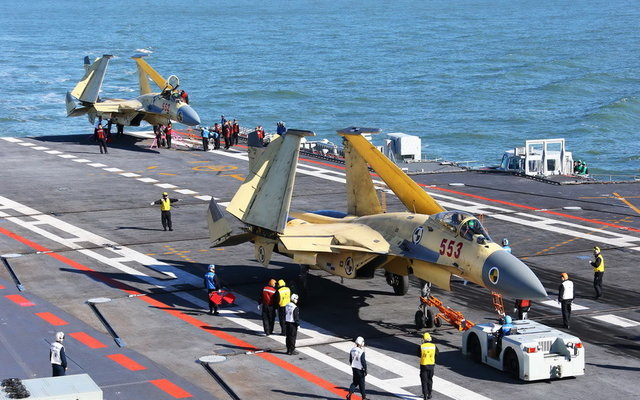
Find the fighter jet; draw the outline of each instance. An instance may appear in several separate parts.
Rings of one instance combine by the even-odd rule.
[[[398,295],[407,294],[409,274],[446,290],[451,291],[451,280],[454,275],[498,293],[514,298],[539,299],[548,296],[541,282],[527,266],[492,240],[480,221],[470,213],[445,209],[369,142],[362,133],[377,133],[380,129],[348,128],[337,132],[345,139],[347,212],[290,212],[290,206],[301,137],[315,135],[311,131],[291,130],[272,141],[266,149],[250,149],[250,157],[256,156],[249,174],[227,207],[227,211],[244,223],[243,233],[233,235],[218,205],[212,200],[209,206],[209,230],[213,246],[233,245],[247,241],[254,242],[256,259],[264,265],[268,264],[273,252],[285,255],[302,265],[303,276],[307,268],[321,270],[349,279],[373,278],[376,269],[384,269],[387,281]],[[404,212],[383,212],[368,166],[373,169],[408,210]]]
[[[84,58],[85,75],[76,85],[71,92],[67,92],[66,97],[67,116],[74,116],[87,115],[89,120],[93,124],[96,118],[108,120],[114,123],[126,126],[139,126],[143,120],[153,125],[167,124],[170,120],[192,126],[200,124],[200,118],[194,109],[183,101],[177,91],[179,80],[174,74],[167,81],[161,76],[143,60],[144,55],[136,55],[132,57],[137,62],[140,91],[140,95],[136,98],[131,100],[117,99],[100,99],[100,91],[111,55],[103,55],[91,63],[89,57]],[[153,93],[150,84],[150,79],[162,90],[158,93]]]

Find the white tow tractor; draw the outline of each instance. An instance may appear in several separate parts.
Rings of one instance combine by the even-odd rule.
[[[498,332],[502,329],[500,324],[479,324],[464,332],[462,342],[462,352],[476,362],[480,362],[509,373],[515,378],[529,381],[585,375],[585,351],[582,341],[575,336],[530,320],[518,320],[513,322],[511,334],[500,338]]]

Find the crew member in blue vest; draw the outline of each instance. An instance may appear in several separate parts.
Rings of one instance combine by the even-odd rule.
[[[355,339],[355,347],[352,348],[350,352],[350,364],[352,368],[353,378],[346,399],[350,400],[357,386],[359,388],[362,399],[366,400],[365,385],[365,378],[367,374],[367,366],[365,356],[364,346],[365,342],[363,337],[360,336]]]
[[[172,227],[171,212],[171,204],[180,201],[180,199],[176,199],[168,198],[168,192],[163,192],[161,199],[150,203],[150,205],[160,205],[161,213],[161,222],[165,232],[169,227],[169,231],[173,231]]]
[[[209,147],[209,132],[208,128],[204,127],[199,127],[199,128],[201,132],[202,143],[203,147],[203,151],[208,151]]]
[[[513,326],[512,321],[512,317],[507,314],[504,318],[504,322],[501,327],[497,333],[496,348],[496,358],[499,358],[500,354],[502,350],[502,338],[511,334]]]
[[[215,264],[210,264],[208,268],[208,272],[204,275],[204,283],[208,294],[209,314],[219,315],[218,309],[218,305],[211,300],[211,293],[221,290],[221,286],[220,281],[218,277],[215,272]]]
[[[436,358],[438,351],[436,345],[432,343],[432,339],[430,334],[425,332],[423,335],[423,342],[418,349],[418,355],[420,358],[420,376],[422,388],[422,391],[424,399],[432,399],[432,390],[433,380]]]

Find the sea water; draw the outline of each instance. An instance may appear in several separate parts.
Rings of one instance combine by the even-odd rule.
[[[33,0],[21,2],[0,1],[1,44],[0,79],[5,89],[0,99],[0,136],[31,136],[88,133],[92,129],[85,117],[67,118],[63,97],[83,75],[83,57],[113,53],[101,97],[132,98],[139,94],[135,63],[129,57],[142,51],[149,54],[148,62],[165,77],[176,74],[205,125],[211,125],[222,116],[239,119],[242,126],[262,125],[273,133],[277,121],[285,121],[288,127],[313,130],[320,137],[339,142],[335,130],[355,125],[381,128],[385,132],[402,132],[421,136],[424,156],[495,166],[505,150],[524,145],[526,139],[565,138],[574,158],[587,160],[592,173],[640,175],[639,132],[640,122],[640,4],[637,0],[547,1],[454,0],[448,1],[317,0],[149,1],[113,0],[107,1]]]

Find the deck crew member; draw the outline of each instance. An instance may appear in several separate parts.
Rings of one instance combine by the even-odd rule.
[[[299,312],[299,308],[297,306],[298,298],[298,294],[292,294],[290,301],[285,308],[285,319],[286,339],[287,355],[295,355],[299,353],[295,349],[296,345],[297,333],[298,328],[300,324]]]
[[[280,279],[278,282],[278,285],[274,300],[274,304],[277,310],[279,322],[281,329],[281,334],[284,335],[285,333],[285,309],[286,305],[290,302],[291,291],[286,285],[284,280]]]
[[[211,296],[212,292],[220,291],[221,287],[220,281],[218,277],[215,272],[215,264],[210,264],[208,268],[208,272],[204,275],[204,284],[207,290],[207,295],[209,307],[209,314],[219,315],[218,309],[218,305],[212,301]]]
[[[171,143],[173,131],[171,122],[169,122],[166,127],[165,132],[165,136],[167,144],[167,148],[170,149],[171,147]]]
[[[66,356],[63,344],[62,343],[64,339],[64,332],[57,332],[55,336],[55,342],[52,343],[50,347],[50,360],[52,367],[52,377],[60,376],[64,376],[66,374],[67,364]]]
[[[420,378],[422,387],[423,399],[432,399],[432,388],[436,357],[438,350],[436,346],[432,341],[431,335],[425,332],[423,335],[423,342],[418,349],[418,355],[420,358]]]
[[[574,286],[573,281],[569,280],[568,273],[561,272],[562,282],[559,288],[558,301],[560,302],[561,306],[563,320],[563,324],[564,328],[570,329],[571,304],[574,298]]]
[[[180,201],[180,199],[176,199],[168,198],[168,193],[163,191],[162,198],[154,202],[151,202],[150,205],[160,205],[161,213],[161,222],[165,232],[168,226],[169,231],[172,231],[171,207],[171,204]]]
[[[203,151],[208,151],[209,147],[209,130],[205,127],[200,127],[201,133],[202,143],[203,147]]]
[[[100,153],[103,154],[108,154],[107,145],[106,146],[107,141],[107,137],[105,132],[101,124],[99,124],[96,129],[95,131],[95,135],[99,145]]]
[[[219,124],[215,122],[213,129],[214,149],[215,150],[220,149],[220,145],[221,129]]]
[[[594,275],[593,285],[596,293],[595,299],[598,300],[602,295],[602,285],[603,277],[605,269],[605,262],[601,252],[600,247],[593,247],[594,261],[590,262],[591,266],[593,267]]]
[[[357,387],[358,387],[363,400],[366,400],[365,385],[365,378],[367,374],[367,367],[364,348],[364,338],[360,336],[355,339],[355,347],[351,348],[349,362],[351,366],[353,375],[352,380],[346,399],[350,400],[352,395]]]
[[[509,253],[512,253],[512,249],[509,244],[509,240],[507,238],[503,238],[502,241],[502,245],[503,249]]]
[[[239,135],[240,129],[238,121],[234,118],[232,125],[231,123],[232,140],[232,144],[237,145],[238,145]]]
[[[496,342],[496,358],[499,358],[500,354],[502,350],[502,340],[504,336],[511,335],[513,327],[512,320],[511,316],[507,315],[504,318],[504,322],[501,327],[497,333]]]
[[[528,317],[528,313],[530,309],[530,307],[531,301],[527,299],[516,299],[515,304],[515,310],[513,310],[517,312],[517,319],[520,320],[526,320]]]
[[[270,279],[268,283],[262,290],[259,299],[259,303],[261,306],[261,311],[263,323],[263,328],[266,336],[273,334],[273,332],[275,321],[275,305],[274,303],[276,291],[276,283],[275,279]]]

